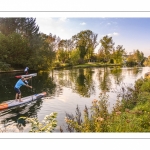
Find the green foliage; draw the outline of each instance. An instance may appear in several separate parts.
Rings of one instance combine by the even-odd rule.
[[[107,35],[103,37],[100,41],[101,46],[100,51],[103,51],[101,52],[104,56],[104,62],[109,62],[110,60],[110,55],[113,50],[114,46],[113,40],[112,37],[108,37]]]
[[[143,65],[143,63],[145,59],[143,52],[138,51],[140,50],[134,50],[136,51],[132,51],[134,52],[128,56],[126,60],[126,65],[129,66],[133,66],[138,65],[139,66]]]
[[[150,79],[148,79],[145,83],[144,81],[140,88],[140,92],[150,92]]]
[[[79,108],[77,107],[78,112],[75,117],[68,114],[66,114],[66,116],[65,120],[68,126],[69,131],[74,132],[72,131],[79,132],[149,132],[150,130],[150,109],[149,111],[150,105],[150,97],[149,84],[149,80],[147,79],[143,79],[141,78],[135,82],[135,86],[133,88],[129,87],[122,90],[123,94],[121,95],[123,99],[124,100],[117,100],[117,102],[112,111],[112,112],[108,113],[108,105],[107,100],[108,102],[108,97],[105,95],[101,94],[100,96],[100,100],[94,100],[93,99],[91,108],[89,110],[86,106],[83,114],[83,118],[81,112],[79,112]]]
[[[61,66],[61,63],[57,61],[54,63],[54,67],[56,67],[56,68]]]
[[[92,105],[90,109],[91,111],[90,113],[88,109],[86,106],[84,110],[83,117],[84,121],[81,121],[81,119],[79,115],[81,114],[78,107],[77,108],[77,112],[79,112],[75,114],[78,114],[74,117],[75,116],[70,117],[70,115],[67,115],[65,119],[65,120],[67,124],[71,129],[72,127],[74,131],[79,132],[105,132],[105,124],[104,120],[105,120],[108,114],[107,105],[107,96],[100,94],[101,101],[99,101],[95,99],[92,101]]]
[[[55,128],[57,125],[56,116],[57,118],[57,113],[54,112],[49,115],[46,115],[43,121],[42,122],[38,122],[40,121],[36,118],[31,118],[21,117],[17,120],[21,119],[25,119],[27,123],[28,122],[31,123],[31,128],[30,132],[52,132]]]
[[[143,64],[146,66],[150,66],[150,56],[149,56],[145,59],[144,60]]]
[[[71,64],[76,65],[79,63],[80,55],[80,53],[78,49],[74,49],[73,51],[72,49],[70,56]]]
[[[88,30],[84,30],[86,31],[82,31],[72,37],[76,44],[76,48],[78,48],[80,52],[80,60],[81,58],[83,62],[85,56],[88,55],[88,57],[91,57],[93,55],[94,51],[95,48],[98,44],[96,40],[97,38],[97,34],[94,34],[92,31]]]
[[[89,62],[98,61],[106,64],[111,63],[111,65],[116,64],[122,64],[123,60],[124,51],[123,46],[119,45],[114,50],[114,43],[112,37],[104,36],[100,41],[101,47],[99,50],[98,54],[94,54],[94,51],[98,44],[97,40],[98,34],[93,33],[91,30],[85,30],[78,33],[68,40],[61,39],[55,35],[50,34],[48,35],[39,32],[39,28],[36,22],[36,18],[8,18],[4,17],[0,19],[0,50],[1,54],[0,56],[0,60],[8,64],[15,68],[21,68],[27,66],[31,69],[38,70],[50,70],[51,68],[56,66],[55,61],[59,61],[61,63],[68,63],[70,67],[71,65],[84,64],[85,62]],[[126,64],[127,66],[142,65],[143,63],[148,66],[149,62],[148,58],[145,60],[144,54],[138,50],[135,50],[132,55],[128,56]]]
[[[0,70],[4,71],[8,71],[12,69],[11,68],[10,64],[7,64],[3,62],[0,62]]]
[[[119,45],[115,48],[117,49],[113,52],[112,56],[114,60],[114,63],[117,64],[122,64],[123,62],[123,56],[125,53],[125,48],[124,50],[122,45]]]
[[[27,37],[27,36],[30,37],[33,35],[37,34],[39,30],[39,27],[37,26],[35,21],[37,20],[34,18],[0,18],[0,30],[2,34],[6,35],[6,36],[10,34],[15,33],[15,32]]]

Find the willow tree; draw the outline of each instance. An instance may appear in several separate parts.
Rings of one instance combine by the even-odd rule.
[[[109,62],[110,61],[110,57],[114,49],[114,44],[116,43],[113,43],[112,37],[108,37],[107,35],[103,37],[100,41],[101,46],[99,51],[102,51],[104,55],[104,60],[105,62]]]
[[[79,34],[73,36],[72,38],[76,46],[76,48],[78,48],[80,52],[80,56],[81,62],[83,62],[85,57],[85,56],[89,54],[90,56],[93,55],[94,51],[94,49],[97,45],[96,38],[97,40],[97,34],[95,34],[90,30],[84,30],[86,31],[82,31],[78,33]]]

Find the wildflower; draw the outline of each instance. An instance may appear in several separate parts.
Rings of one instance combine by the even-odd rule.
[[[100,122],[104,121],[104,118],[99,117],[98,116],[97,121],[102,121]]]
[[[115,113],[117,114],[115,115],[120,115],[122,113],[119,111]]]
[[[66,116],[65,119],[64,119],[66,123],[68,123],[72,120],[69,120]]]
[[[96,104],[98,100],[95,99],[91,102],[94,103]]]
[[[130,110],[126,108],[125,111],[126,112],[130,112]]]

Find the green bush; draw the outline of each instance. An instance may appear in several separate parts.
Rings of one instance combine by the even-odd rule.
[[[11,65],[3,62],[0,62],[0,70],[3,71],[7,71],[11,70]]]
[[[60,67],[61,65],[61,63],[57,61],[57,62],[54,63],[54,67]]]
[[[33,118],[21,117],[18,119],[18,123],[20,119],[23,119],[27,122],[31,123],[31,128],[30,132],[52,132],[55,128],[57,126],[57,122],[56,117],[57,117],[57,113],[54,112],[49,115],[46,115],[43,121],[42,122],[38,122],[40,121],[36,118]]]

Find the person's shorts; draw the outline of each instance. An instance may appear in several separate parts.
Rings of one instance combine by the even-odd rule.
[[[21,93],[20,89],[14,87],[14,89],[16,92],[16,93],[20,94]]]

